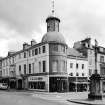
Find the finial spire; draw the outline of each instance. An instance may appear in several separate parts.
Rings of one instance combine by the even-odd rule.
[[[55,4],[54,6],[54,0],[52,0],[52,14],[54,17],[54,12],[55,12],[54,8]]]

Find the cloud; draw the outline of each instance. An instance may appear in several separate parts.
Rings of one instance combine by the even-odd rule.
[[[62,21],[61,25],[62,25],[61,31],[64,33],[65,39],[66,39],[68,44],[72,47],[74,42],[80,40],[81,40],[89,36],[94,39],[96,39],[94,38],[98,39],[100,43],[100,41],[102,38],[105,39],[104,35],[105,33],[104,29],[105,25],[105,5],[104,7],[105,1],[103,0],[72,0],[65,0],[67,1],[61,0],[63,1],[58,0],[56,5],[59,14],[57,14],[61,17]],[[105,46],[105,44],[100,44],[104,46]],[[104,41],[105,43],[105,40]]]
[[[45,23],[41,23],[39,24],[40,30],[41,31],[38,31],[34,30],[32,34],[32,38],[36,40],[36,42],[40,43],[43,36],[47,31],[46,24]]]
[[[27,41],[29,44],[31,39],[35,39],[38,42],[40,42],[42,37],[46,32],[46,25],[45,20],[47,16],[51,14],[51,1],[49,0],[43,0],[45,1],[39,0],[0,0],[0,48],[2,48],[2,52],[0,52],[0,55],[3,56],[7,54],[7,51],[12,50],[17,50],[22,49],[22,44]],[[67,43],[70,47],[72,47],[74,42],[77,41],[81,40],[89,36],[94,39],[98,39],[99,44],[105,47],[105,36],[104,38],[105,32],[104,28],[105,26],[105,0],[59,0],[55,0],[55,14],[61,19],[60,28],[61,33],[63,34]]]
[[[13,0],[9,1],[5,0],[0,0],[0,19],[5,20],[3,21],[7,22],[8,25],[9,23],[9,27],[14,28],[18,31],[22,33],[26,33],[23,35],[28,35],[32,32],[34,28],[38,29],[37,25],[38,25],[42,17],[41,18],[41,14],[43,17],[44,13],[43,11],[48,11],[47,7],[46,7],[45,3],[48,4],[45,2],[44,1],[42,5],[41,2],[41,0]]]

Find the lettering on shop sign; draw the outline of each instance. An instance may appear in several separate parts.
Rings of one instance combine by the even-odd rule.
[[[41,77],[29,77],[29,80],[32,81],[39,80],[43,80],[43,78]]]

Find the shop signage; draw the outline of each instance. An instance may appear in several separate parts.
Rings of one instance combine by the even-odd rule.
[[[28,76],[28,81],[46,81],[47,79],[47,77],[35,76],[30,76],[29,78]]]

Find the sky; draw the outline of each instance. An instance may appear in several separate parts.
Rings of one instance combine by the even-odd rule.
[[[35,39],[37,43],[41,42],[41,40],[43,36],[47,31],[46,30],[46,23],[45,21],[48,16],[51,15],[52,4],[51,3],[52,0],[0,0],[0,56],[6,56],[8,53],[8,51],[17,51],[22,49],[22,45],[24,42],[28,42],[30,44],[31,39]],[[60,31],[63,35],[65,39],[68,46],[73,47],[73,43],[77,41],[83,40],[84,38],[91,37],[92,39],[92,43],[94,43],[94,39],[96,39],[97,40],[99,45],[105,47],[105,0],[55,0],[55,16],[59,17],[61,21],[60,26]]]

